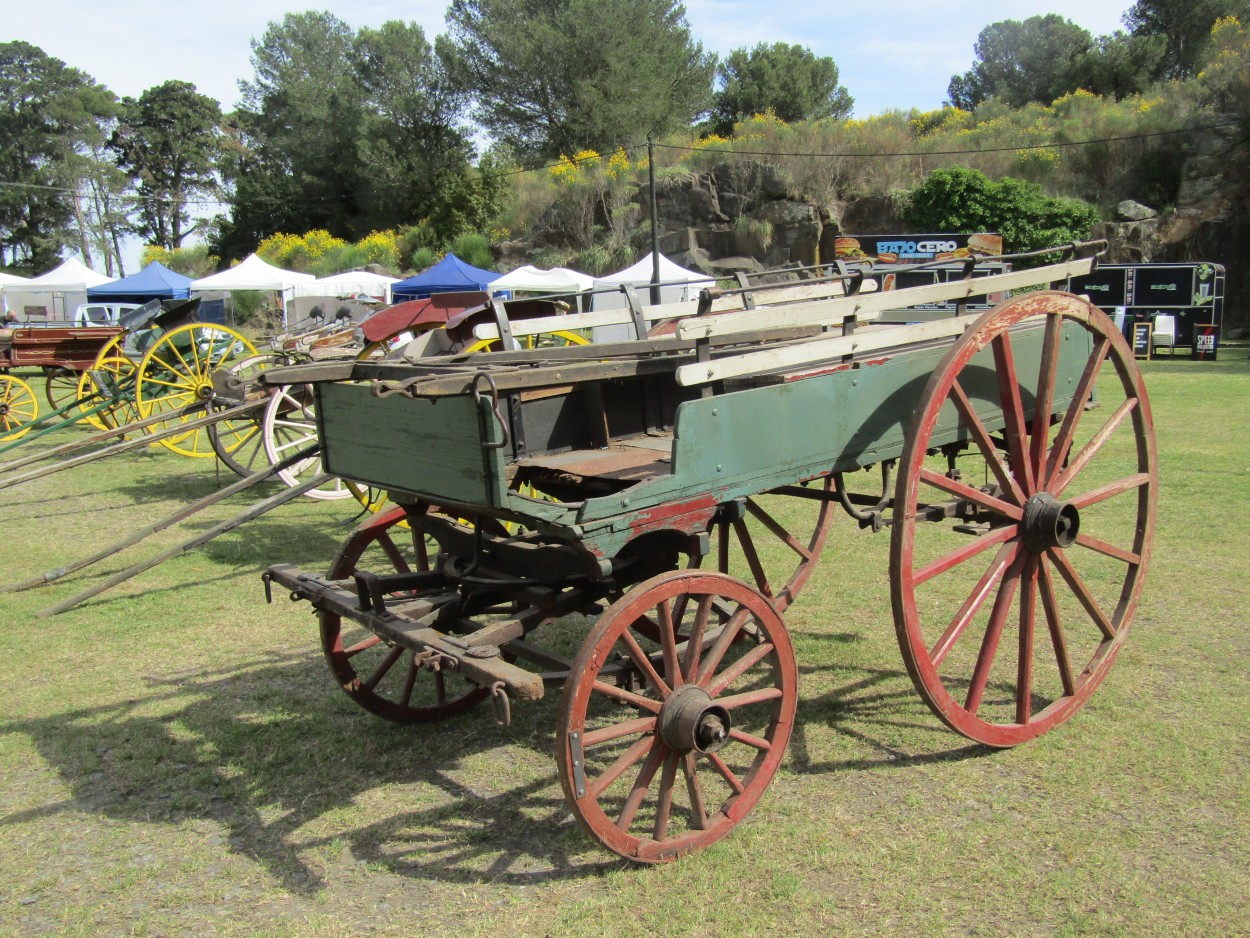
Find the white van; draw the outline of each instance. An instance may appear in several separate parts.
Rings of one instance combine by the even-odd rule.
[[[123,314],[139,308],[141,304],[131,303],[116,303],[95,302],[79,305],[76,309],[73,320],[74,326],[118,326],[119,317]]]

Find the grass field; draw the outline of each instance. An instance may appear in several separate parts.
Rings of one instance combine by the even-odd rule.
[[[887,572],[888,539],[839,518],[819,571],[787,617],[800,667],[799,723],[785,764],[757,809],[728,839],[675,865],[640,869],[613,858],[584,836],[565,808],[551,755],[558,695],[515,710],[511,728],[496,728],[486,708],[429,728],[394,727],[363,712],[333,685],[307,604],[265,605],[258,572],[272,561],[323,569],[348,531],[350,511],[341,504],[296,503],[54,619],[34,614],[125,565],[121,558],[42,590],[0,594],[0,933],[16,935],[1005,935],[1250,935],[1250,630],[1246,629],[1250,548],[1250,361],[1237,360],[1144,362],[1156,422],[1162,479],[1153,567],[1128,643],[1094,700],[1068,724],[1032,743],[1004,752],[973,745],[943,728],[914,694],[894,639]],[[211,465],[151,449],[0,492],[0,581],[12,582],[71,562],[232,479]],[[139,549],[136,557],[183,538],[240,509],[236,498]]]

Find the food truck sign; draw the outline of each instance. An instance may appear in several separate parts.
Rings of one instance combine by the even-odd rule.
[[[835,238],[835,259],[850,263],[874,262],[880,264],[962,260],[969,257],[983,257],[1002,255],[1002,236],[994,233],[952,234],[948,233],[924,234],[862,235],[849,235]]]

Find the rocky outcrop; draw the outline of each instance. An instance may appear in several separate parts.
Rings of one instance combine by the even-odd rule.
[[[661,251],[681,265],[718,276],[827,262],[834,256],[833,239],[843,234],[906,232],[897,200],[882,194],[820,206],[794,199],[780,169],[756,160],[717,163],[709,172],[669,174],[657,182],[656,200]],[[1109,260],[1120,264],[1202,260],[1223,264],[1228,272],[1225,317],[1227,326],[1250,323],[1250,291],[1246,285],[1246,258],[1250,256],[1250,154],[1231,130],[1194,140],[1186,163],[1177,206],[1168,211],[1130,199],[1117,204],[1115,220],[1096,226],[1092,236],[1109,240]],[[576,243],[568,238],[574,225],[587,223],[553,207],[533,233],[529,254],[538,246]],[[645,187],[635,196],[644,225],[649,217],[649,191]],[[526,247],[516,243],[510,247],[521,263]]]

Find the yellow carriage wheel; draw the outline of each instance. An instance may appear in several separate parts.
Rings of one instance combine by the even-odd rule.
[[[213,393],[212,375],[219,369],[227,369],[246,358],[258,355],[255,347],[243,336],[227,327],[206,323],[192,323],[163,334],[148,350],[138,366],[135,397],[140,418],[168,413],[167,429],[173,422],[184,422],[204,415]],[[158,441],[177,454],[195,458],[212,458],[216,455],[206,428],[202,427]]]
[[[550,347],[564,347],[590,344],[590,340],[579,333],[565,330],[559,330],[552,332],[517,337],[517,341],[521,349],[525,350]],[[499,339],[481,339],[464,349],[465,353],[472,353],[484,351],[498,351],[500,347]]]
[[[138,416],[133,400],[136,366],[131,360],[120,354],[98,357],[92,368],[80,374],[77,386],[77,397],[82,418],[91,426],[100,430],[112,429],[137,420]],[[111,406],[91,413],[86,413],[107,400],[105,390],[115,389],[121,392],[119,400]],[[106,388],[100,388],[97,380]]]
[[[39,407],[37,399],[30,385],[21,379],[8,374],[0,374],[0,443],[16,440],[29,431],[31,425],[38,417]]]

